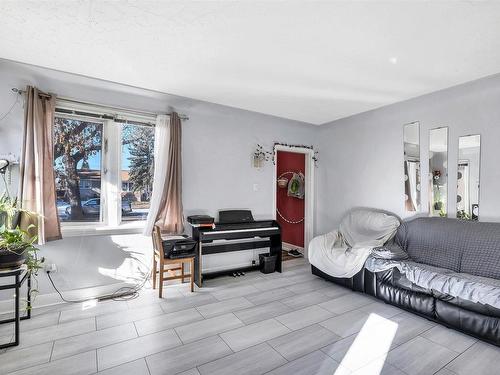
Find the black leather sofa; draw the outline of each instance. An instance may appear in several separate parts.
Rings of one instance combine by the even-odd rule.
[[[500,223],[492,223],[472,222],[441,218],[420,218],[404,223],[400,226],[395,237],[395,243],[409,255],[410,260],[420,264],[439,268],[452,273],[454,277],[474,278],[500,286]],[[365,268],[351,278],[335,278],[312,266],[312,273],[350,289],[371,295],[383,301],[491,343],[500,347],[500,310],[489,305],[456,297],[431,289],[426,289],[411,283],[395,268],[380,272],[371,272]]]

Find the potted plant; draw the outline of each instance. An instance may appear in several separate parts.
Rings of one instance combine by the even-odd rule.
[[[0,198],[0,268],[6,268],[15,267],[25,263],[30,271],[36,271],[40,266],[37,256],[37,249],[34,245],[37,240],[37,235],[31,235],[36,227],[35,225],[31,224],[24,230],[20,228],[21,215],[24,215],[31,221],[38,216],[36,213],[26,210],[17,207],[17,198],[12,199],[8,194],[3,194]]]
[[[0,226],[4,225],[8,228],[13,229],[20,225],[21,212],[23,211],[18,206],[17,198],[11,198],[7,191],[0,196]]]
[[[0,227],[0,268],[15,268],[24,264],[34,283],[34,287],[29,291],[32,303],[37,292],[37,281],[36,277],[38,271],[42,266],[44,259],[38,259],[38,250],[34,245],[37,239],[37,236],[30,236],[28,232],[23,230],[18,227],[14,229],[9,229],[4,225]],[[35,226],[31,225],[28,229],[28,231]],[[29,304],[25,309],[30,309]]]
[[[29,273],[36,277],[37,271],[42,267],[43,259],[38,260],[38,249],[33,245],[37,242],[37,237],[30,234],[36,228],[35,225],[30,225],[24,230],[20,228],[21,216],[26,215],[28,219],[37,218],[37,214],[33,212],[19,208],[17,199],[10,196],[7,184],[5,180],[5,170],[9,163],[1,163],[6,160],[0,160],[0,173],[3,176],[5,191],[0,197],[0,268],[12,268],[25,264]],[[36,292],[36,287],[32,292]]]
[[[279,179],[278,177],[277,183],[279,188],[287,188],[288,184],[288,179],[284,177],[280,177]]]
[[[457,218],[461,220],[470,220],[472,219],[471,215],[464,210],[461,210],[457,211]]]
[[[37,238],[36,236],[32,237],[25,231],[18,227],[14,229],[9,229],[4,225],[0,227],[0,268],[5,268],[16,267],[24,263],[27,265],[29,271],[33,271],[35,272],[41,267],[41,263],[38,259],[37,254],[38,250],[34,245]]]
[[[271,153],[267,151],[264,150],[262,145],[258,144],[257,144],[256,148],[253,154],[253,166],[256,168],[262,168],[264,164],[264,162],[269,160],[269,156]]]
[[[18,203],[17,198],[12,198],[9,192],[9,187],[5,175],[8,168],[10,164],[8,160],[4,159],[0,159],[0,174],[2,178],[4,185],[4,191],[0,197],[0,226],[4,225],[8,228],[12,229],[17,227],[20,223],[21,213],[22,210],[18,208]]]

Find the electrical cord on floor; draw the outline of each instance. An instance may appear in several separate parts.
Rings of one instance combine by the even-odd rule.
[[[122,301],[133,300],[139,296],[139,292],[144,286],[149,279],[149,275],[151,274],[151,271],[148,271],[142,282],[132,287],[122,287],[117,290],[113,293],[107,299],[112,299],[116,301]]]
[[[96,300],[100,301],[107,300],[111,299],[117,301],[122,301],[133,300],[139,296],[139,291],[143,288],[145,284],[148,280],[151,272],[147,272],[146,275],[142,281],[134,286],[128,287],[122,287],[118,289],[114,292],[110,294],[92,297],[90,297],[83,299],[66,299],[56,286],[51,276],[50,271],[46,271],[48,278],[54,289],[58,294],[63,301],[69,303],[82,303],[91,300]]]

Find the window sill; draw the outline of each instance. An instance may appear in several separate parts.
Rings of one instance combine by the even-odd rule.
[[[133,222],[129,222],[123,223],[118,226],[111,226],[102,224],[88,223],[62,224],[61,227],[62,237],[64,238],[82,236],[91,236],[112,235],[135,234],[142,234],[146,223],[145,221],[137,221]]]

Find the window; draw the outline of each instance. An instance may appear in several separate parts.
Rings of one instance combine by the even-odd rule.
[[[122,222],[141,221],[146,219],[149,211],[153,180],[154,156],[154,117],[133,119],[103,114],[102,107],[87,107],[79,112],[73,109],[59,108],[56,102],[56,112],[54,132],[54,167],[56,179],[57,203],[58,214],[63,225],[94,224],[115,227]]]
[[[139,220],[145,220],[149,212],[153,181],[154,155],[154,128],[130,124],[125,124],[122,129],[121,182],[122,190],[121,194],[122,200],[122,221]]]
[[[56,182],[57,202],[57,209],[61,221],[101,222],[101,212],[99,202],[101,187],[103,123],[92,122],[56,116],[55,121],[54,135],[55,139],[54,146],[54,165]]]

